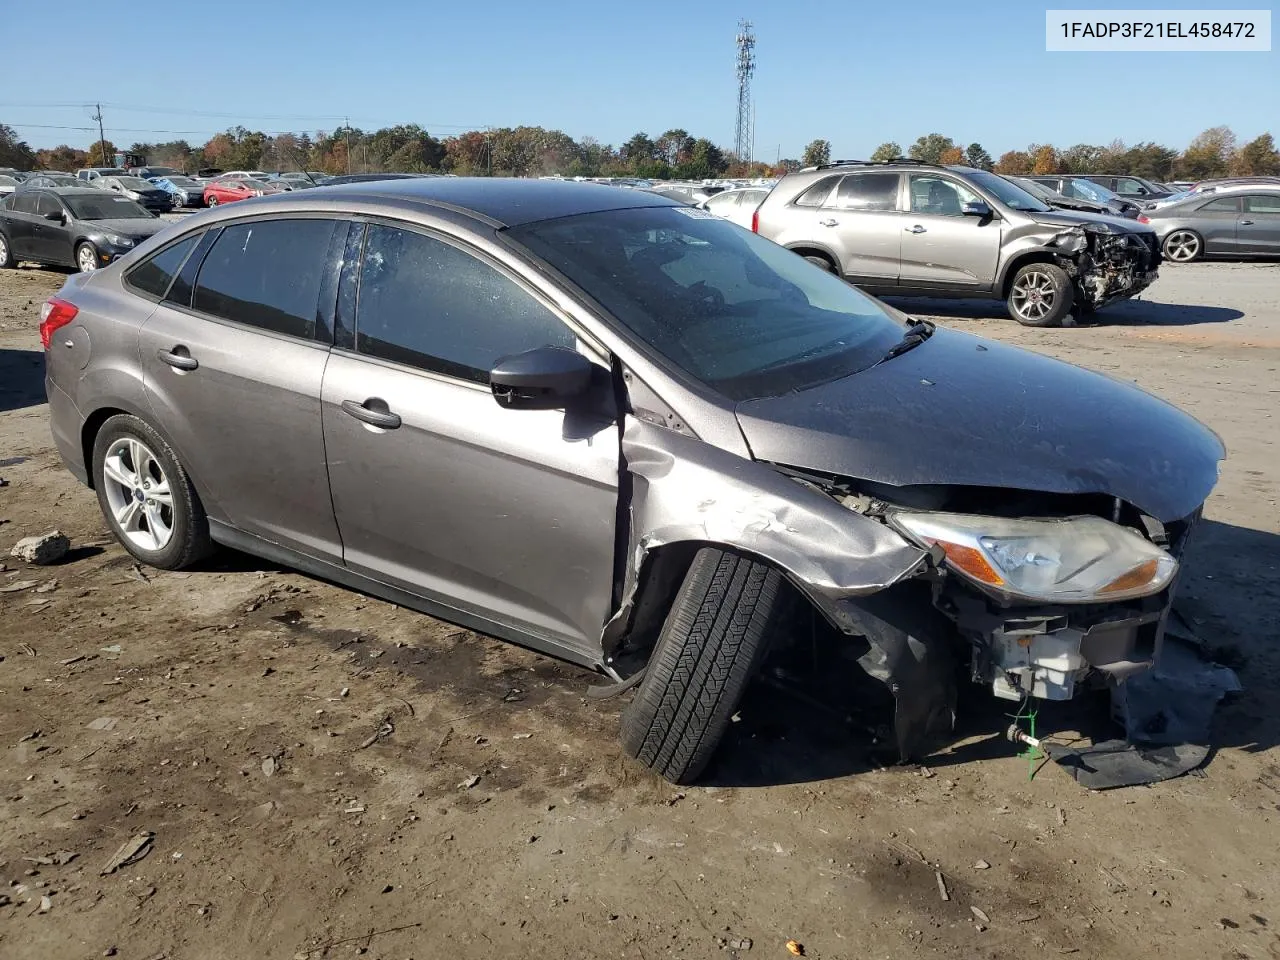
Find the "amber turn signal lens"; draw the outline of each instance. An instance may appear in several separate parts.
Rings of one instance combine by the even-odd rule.
[[[1005,581],[996,571],[979,550],[969,546],[938,540],[930,540],[944,549],[948,563],[953,567],[980,582],[994,586],[1003,585]]]
[[[1103,595],[1140,588],[1148,584],[1157,576],[1159,564],[1157,558],[1152,558],[1131,569],[1101,588],[1098,592]]]

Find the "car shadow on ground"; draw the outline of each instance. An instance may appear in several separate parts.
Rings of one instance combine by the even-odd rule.
[[[898,763],[891,725],[893,703],[886,689],[863,673],[852,657],[807,650],[792,662],[807,660],[810,669],[794,683],[781,683],[768,672],[750,689],[702,783],[711,786],[764,786],[807,783],[854,774]],[[1205,519],[1199,525],[1187,557],[1177,602],[1177,632],[1194,636],[1209,659],[1235,669],[1245,690],[1226,698],[1215,715],[1211,739],[1213,751],[1228,748],[1259,754],[1280,745],[1280,656],[1275,646],[1275,626],[1280,618],[1280,535]],[[920,762],[933,769],[1019,754],[1020,749],[1004,738],[1019,706],[961,678],[954,735]],[[1067,702],[1038,704],[1037,733],[1067,742],[1083,738],[1094,742],[1122,737],[1122,729],[1112,718],[1108,691],[1096,691]],[[1213,752],[1203,768],[1212,777]]]
[[[1243,318],[1244,312],[1231,308],[1195,305],[1171,304],[1143,300],[1129,300],[1111,305],[1088,315],[1074,317],[1073,326],[1187,326],[1230,322]],[[886,297],[886,302],[912,316],[938,316],[961,320],[1006,320],[1013,324],[1003,301],[975,299],[954,300]]]
[[[0,412],[26,408],[44,403],[46,399],[44,383],[45,369],[43,352],[36,351],[0,348]]]

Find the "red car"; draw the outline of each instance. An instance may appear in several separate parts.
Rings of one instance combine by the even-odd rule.
[[[210,207],[251,197],[285,192],[285,188],[274,184],[247,178],[236,177],[212,181],[205,186],[203,193],[205,203]]]

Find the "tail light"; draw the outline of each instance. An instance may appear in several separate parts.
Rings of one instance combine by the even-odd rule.
[[[752,212],[751,229],[753,233],[759,233],[759,211],[758,208]]]
[[[55,332],[73,321],[78,313],[78,308],[72,304],[57,297],[52,297],[44,304],[41,310],[41,320],[39,326],[39,331],[43,349],[48,350]]]
[[[1148,224],[1150,223],[1150,219],[1144,215],[1140,215],[1136,218],[1139,223]]]

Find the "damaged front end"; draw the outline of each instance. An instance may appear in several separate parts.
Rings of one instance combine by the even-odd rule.
[[[1160,258],[1159,245],[1154,233],[1118,229],[1103,221],[1069,227],[1053,237],[1047,245],[1056,252],[1058,265],[1069,275],[1075,288],[1076,302],[1092,310],[1136,295],[1153,283],[1157,277]]]

